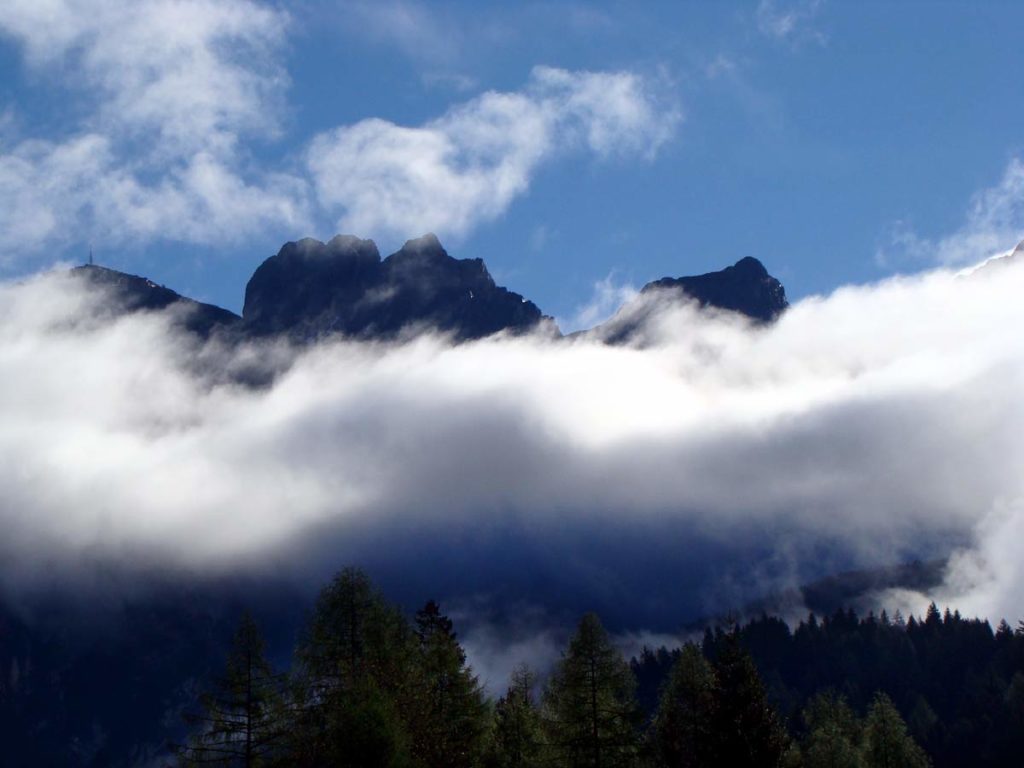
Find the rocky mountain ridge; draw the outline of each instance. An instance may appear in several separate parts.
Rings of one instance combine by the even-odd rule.
[[[428,328],[450,334],[458,340],[479,339],[502,331],[515,332],[529,331],[550,322],[531,301],[496,284],[481,259],[454,259],[446,252],[434,234],[408,241],[400,250],[382,260],[374,242],[342,234],[325,243],[309,238],[285,244],[278,254],[261,263],[246,286],[243,316],[247,329],[257,335],[287,334],[304,341],[336,333],[355,338],[390,338]]]
[[[555,323],[530,300],[495,283],[482,259],[458,259],[451,257],[432,233],[407,242],[400,250],[382,259],[374,241],[341,234],[326,243],[310,238],[284,244],[277,254],[264,260],[247,283],[242,316],[188,298],[144,278],[89,264],[73,269],[71,274],[108,293],[107,310],[116,315],[139,311],[174,311],[178,324],[204,337],[214,333],[235,337],[252,338],[282,335],[303,343],[334,335],[366,340],[394,339],[433,329],[462,342],[501,333],[543,332],[556,337],[561,335]],[[677,301],[692,301],[701,306],[736,312],[756,322],[772,322],[787,308],[784,288],[755,258],[747,257],[720,271],[691,277],[665,278],[646,284],[637,300],[642,301],[655,294]],[[626,306],[611,322],[591,331],[608,343],[626,343],[639,317]]]
[[[106,305],[103,310],[113,316],[117,316],[143,311],[168,311],[174,314],[175,324],[191,332],[207,337],[216,330],[240,327],[242,318],[226,309],[194,300],[144,278],[93,264],[87,264],[71,269],[71,275],[89,288],[105,292]]]

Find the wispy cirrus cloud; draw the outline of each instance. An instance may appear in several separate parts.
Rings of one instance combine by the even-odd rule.
[[[594,283],[590,299],[575,309],[572,315],[566,318],[558,318],[558,325],[564,331],[573,331],[592,328],[610,318],[624,305],[636,298],[639,292],[633,283],[619,281],[614,273]]]
[[[826,36],[813,25],[823,5],[823,0],[760,0],[755,13],[755,21],[759,32],[772,40],[790,45],[798,45],[802,43],[811,42],[822,45],[827,41]]]
[[[345,21],[344,29],[350,34],[398,49],[403,55],[431,70],[451,68],[458,63],[466,46],[475,36],[467,33],[465,20],[461,23],[440,4],[427,4],[410,0],[356,0],[342,5]],[[353,18],[357,23],[348,23]]]
[[[1024,162],[1019,158],[1011,158],[998,183],[976,193],[971,199],[963,224],[950,234],[938,237],[921,236],[911,225],[899,221],[893,228],[887,244],[876,252],[876,261],[883,265],[905,262],[914,264],[937,263],[949,266],[960,266],[976,262],[980,255],[988,257],[999,255],[1013,249],[1024,237]]]

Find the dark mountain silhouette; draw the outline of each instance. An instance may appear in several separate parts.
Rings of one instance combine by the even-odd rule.
[[[788,306],[784,288],[778,280],[770,275],[761,262],[752,257],[744,257],[733,265],[722,270],[697,276],[674,278],[667,277],[647,284],[642,290],[641,294],[659,291],[677,292],[697,301],[701,307],[709,306],[738,312],[756,320],[768,322],[776,319]]]
[[[430,330],[449,334],[458,341],[483,338],[496,333],[540,331],[556,337],[560,334],[552,319],[522,296],[495,284],[482,259],[455,259],[448,254],[433,233],[408,242],[398,251],[382,260],[374,241],[341,234],[326,243],[310,238],[284,244],[278,253],[262,262],[247,283],[242,317],[213,305],[194,301],[147,279],[91,264],[72,269],[73,277],[107,293],[105,310],[114,316],[141,311],[171,311],[176,324],[205,338],[214,333],[233,339],[285,335],[299,342],[311,342],[334,334],[367,340],[390,339]],[[623,308],[612,320],[588,333],[611,343],[630,342],[653,308],[652,298],[697,302],[701,306],[738,312],[758,322],[771,322],[788,307],[783,286],[755,259],[748,257],[721,271],[691,277],[663,278],[646,285],[637,300]]]
[[[700,307],[737,312],[758,323],[770,323],[779,317],[789,306],[782,283],[769,274],[761,262],[752,257],[745,257],[732,266],[719,271],[693,276],[675,278],[667,277],[646,284],[635,299],[623,307],[609,321],[587,333],[612,344],[635,343],[641,340],[642,331],[650,317],[666,302],[694,302]]]
[[[145,278],[91,264],[71,269],[72,277],[106,293],[104,310],[115,316],[143,311],[172,311],[176,324],[205,338],[218,329],[236,328],[242,319],[229,311],[213,305],[195,301]]]
[[[326,244],[311,238],[285,244],[278,254],[264,261],[247,284],[243,314],[247,330],[258,335],[287,334],[305,341],[336,333],[359,338],[390,338],[428,328],[452,334],[458,340],[478,339],[503,331],[530,331],[546,321],[538,307],[521,296],[495,284],[481,259],[455,259],[448,255],[434,234],[409,241],[398,251],[382,261],[374,242],[340,234]]]

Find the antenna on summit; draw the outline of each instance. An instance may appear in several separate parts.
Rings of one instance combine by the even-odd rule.
[[[93,248],[92,247],[90,243],[89,252],[89,258],[88,262],[89,266],[94,266]]]

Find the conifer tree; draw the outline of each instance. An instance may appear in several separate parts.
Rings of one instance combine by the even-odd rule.
[[[638,728],[642,715],[635,699],[635,680],[629,667],[620,654],[612,645],[596,614],[587,614],[581,621],[550,681],[544,695],[544,715],[545,729],[553,764],[578,768],[612,768],[635,765],[639,752]]]
[[[658,765],[668,768],[686,768],[712,765],[712,732],[716,690],[715,673],[698,646],[687,642],[672,668],[661,693],[658,709],[652,724],[650,735],[655,759]]]
[[[860,751],[861,727],[856,716],[843,698],[830,691],[816,694],[804,709],[803,718],[808,731],[802,750],[804,768],[859,768],[863,765]]]
[[[540,713],[533,697],[536,675],[525,665],[520,665],[512,673],[510,683],[505,695],[500,698],[494,708],[494,723],[488,764],[489,768],[531,768],[542,763],[543,742]]]
[[[928,758],[907,732],[905,723],[887,695],[883,693],[877,693],[867,715],[864,734],[864,764],[869,768],[925,768],[930,765]]]
[[[486,728],[487,707],[478,680],[467,663],[465,653],[459,644],[450,619],[441,612],[437,603],[431,600],[415,615],[416,633],[419,645],[419,665],[416,686],[418,690],[413,737],[413,752],[430,768],[462,767],[474,764],[481,756]]]
[[[229,767],[251,768],[266,764],[280,746],[284,734],[282,703],[280,692],[281,677],[275,674],[265,657],[265,644],[257,626],[247,612],[242,617],[234,635],[224,674],[216,680],[213,689],[200,697],[201,714],[187,715],[186,720],[200,729],[181,753],[185,765],[215,765]]]
[[[715,765],[742,765],[751,768],[777,766],[788,745],[788,738],[775,713],[768,703],[760,677],[751,657],[740,645],[738,634],[735,630],[726,637],[714,665],[717,680],[713,735],[715,750]]]
[[[294,696],[297,713],[293,725],[292,753],[296,765],[348,765],[364,767],[404,765],[409,761],[410,741],[407,726],[412,708],[412,685],[416,651],[415,638],[403,616],[387,603],[362,570],[348,568],[338,574],[319,596],[308,627],[296,650],[297,672]]]
[[[402,687],[415,653],[415,640],[406,620],[393,606],[389,605],[363,571],[348,567],[340,573],[320,593],[310,623],[297,648],[297,662],[306,683],[321,698],[327,698],[364,685],[368,680],[388,690],[398,692]]]

